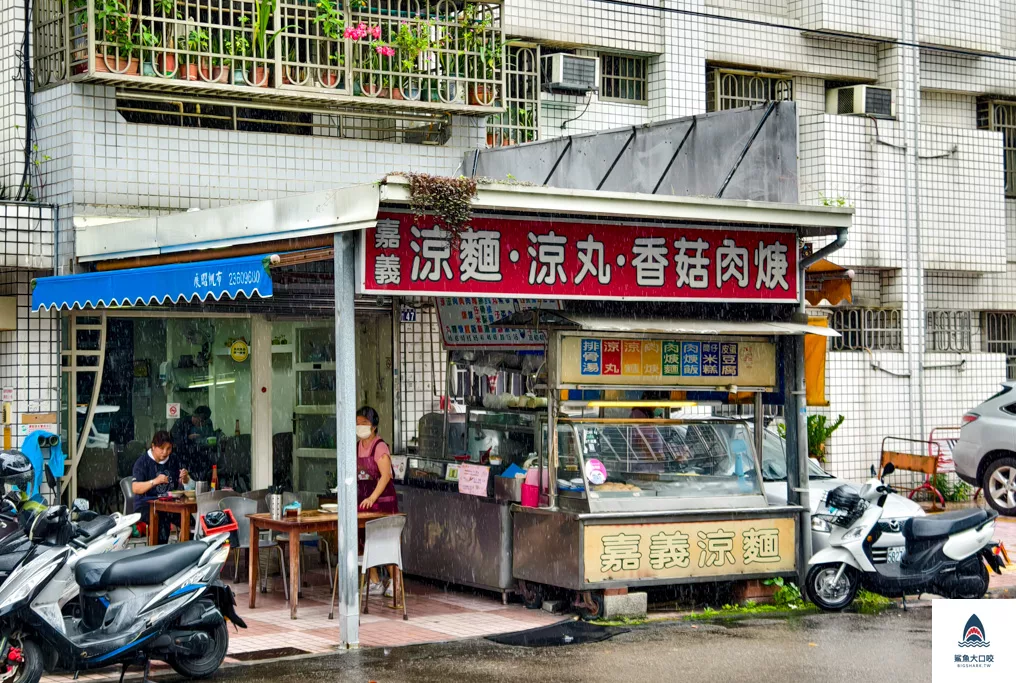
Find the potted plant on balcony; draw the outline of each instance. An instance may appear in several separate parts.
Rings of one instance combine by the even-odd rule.
[[[230,83],[230,60],[224,58],[222,54],[228,54],[227,47],[228,42],[224,39],[221,31],[213,29],[210,33],[208,51],[211,56],[200,56],[198,64],[198,69],[201,80],[214,83]]]
[[[176,37],[176,24],[168,20],[179,19],[180,16],[176,9],[176,0],[153,0],[153,10],[162,16],[166,49],[158,53],[152,61],[154,75],[170,78],[176,78],[177,56],[175,50],[177,42]]]
[[[135,42],[136,34],[132,29],[132,21],[127,7],[122,0],[97,0],[95,8],[96,32],[96,53],[92,68],[97,72],[115,73],[138,76],[137,46]],[[88,14],[82,12],[81,17],[84,22]]]
[[[207,53],[210,42],[208,33],[201,28],[195,28],[188,31],[187,36],[178,40],[178,49],[187,51],[184,60],[184,67],[181,71],[180,78],[184,80],[193,81],[199,80],[199,61],[208,59],[207,56],[203,58],[198,54],[191,53]]]
[[[322,35],[330,39],[330,43],[322,43],[318,49],[325,54],[319,54],[319,63],[335,65],[333,68],[324,67],[320,69],[318,80],[323,87],[333,88],[339,85],[342,77],[342,70],[345,65],[344,50],[345,15],[340,1],[337,7],[335,0],[318,0],[316,7],[317,12],[313,22],[317,24]]]
[[[276,0],[256,0],[254,4],[255,13],[252,28],[251,46],[254,61],[250,69],[251,83],[257,87],[269,87],[270,71],[268,65],[270,54],[275,42],[283,31],[294,27],[290,26],[280,27],[273,32],[269,28],[275,12]]]
[[[153,50],[160,45],[160,38],[146,24],[140,24],[134,38],[134,42],[141,58],[141,74],[144,76],[156,76],[157,72],[155,66],[157,56]]]
[[[398,56],[397,68],[399,72],[406,75],[400,77],[398,85],[403,98],[409,100],[420,100],[423,92],[423,79],[418,76],[414,77],[408,74],[419,74],[423,72],[422,58],[432,47],[433,24],[429,21],[421,22],[402,22],[391,44]]]
[[[237,33],[229,40],[223,43],[226,53],[232,57],[229,61],[227,70],[231,70],[231,82],[235,85],[246,85],[246,73],[244,63],[246,58],[250,57],[252,48],[250,42],[244,33]]]
[[[361,21],[356,27],[346,27],[343,32],[343,38],[353,41],[354,45],[353,59],[354,65],[359,71],[354,82],[354,94],[375,98],[390,98],[401,99],[401,93],[396,97],[389,91],[390,77],[382,73],[385,65],[384,60],[395,56],[395,49],[382,40],[382,29],[380,25],[369,26]]]
[[[492,106],[498,97],[497,88],[491,81],[495,81],[500,73],[504,55],[505,44],[498,31],[494,30],[491,14],[478,9],[476,5],[466,5],[459,18],[464,66],[459,72],[482,82],[471,83],[468,88],[468,103],[473,106]]]

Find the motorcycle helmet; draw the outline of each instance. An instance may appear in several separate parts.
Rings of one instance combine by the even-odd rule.
[[[214,510],[204,514],[204,520],[207,528],[212,529],[222,527],[229,523],[229,518],[223,511]]]
[[[5,491],[15,487],[23,491],[27,491],[34,479],[34,468],[30,460],[21,452],[14,450],[0,450],[0,484]]]

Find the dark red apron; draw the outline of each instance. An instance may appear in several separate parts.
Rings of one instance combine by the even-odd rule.
[[[372,495],[380,479],[380,470],[374,456],[379,444],[384,442],[378,437],[374,442],[367,457],[360,457],[360,447],[357,448],[357,479],[358,503],[364,501]],[[393,514],[398,512],[397,496],[394,486],[394,475],[390,473],[391,477],[385,488],[373,506],[365,511],[374,512],[380,512]]]

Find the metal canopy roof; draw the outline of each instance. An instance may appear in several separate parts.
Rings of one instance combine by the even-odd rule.
[[[718,335],[752,335],[775,336],[810,334],[826,337],[840,337],[839,333],[831,329],[790,322],[746,322],[688,319],[624,319],[538,309],[517,312],[496,322],[499,327],[512,328],[534,328],[617,333]]]
[[[363,229],[374,227],[380,207],[408,208],[410,196],[408,179],[391,175],[380,182],[270,200],[143,219],[99,224],[90,221],[77,226],[76,252],[79,262],[90,262],[209,249]],[[700,225],[795,228],[804,237],[832,235],[850,226],[853,209],[693,197],[682,197],[502,184],[482,184],[472,205],[477,212],[540,216],[559,215],[586,219],[635,223],[678,223]]]

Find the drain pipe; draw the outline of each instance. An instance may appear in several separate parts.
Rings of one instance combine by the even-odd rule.
[[[807,571],[807,563],[810,559],[813,551],[811,539],[811,506],[809,484],[809,462],[807,436],[807,406],[805,380],[804,334],[793,337],[794,367],[793,405],[796,416],[797,452],[797,475],[792,482],[788,472],[788,485],[794,487],[797,494],[797,501],[802,509],[800,516],[800,536],[802,547],[798,560],[801,565],[798,569],[800,585],[804,586],[804,578]],[[794,317],[802,324],[807,324],[806,301],[804,294],[804,280],[808,266],[846,246],[849,228],[838,228],[834,241],[799,262],[798,281],[801,285],[801,294],[798,310]],[[788,503],[792,499],[788,490]]]

